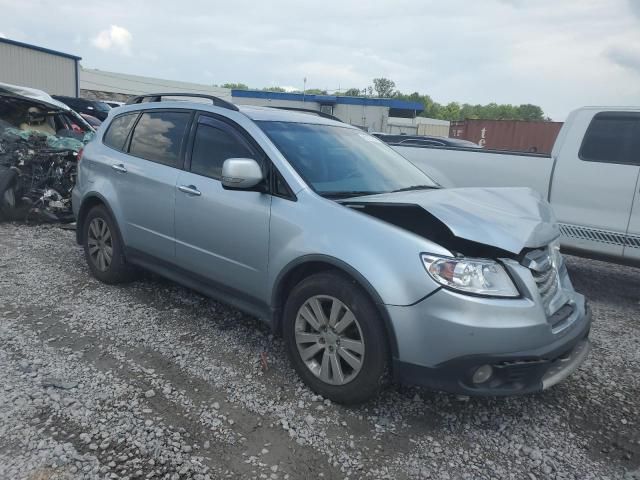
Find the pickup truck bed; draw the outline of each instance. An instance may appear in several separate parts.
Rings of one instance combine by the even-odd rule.
[[[553,168],[553,161],[550,155],[499,151],[495,150],[480,150],[472,148],[444,147],[430,147],[400,146],[394,145],[393,148],[443,186],[448,188],[459,187],[485,186],[490,187],[530,187],[540,192],[547,199],[549,195],[550,181]],[[424,149],[432,149],[427,155]],[[504,173],[496,176],[496,172]]]

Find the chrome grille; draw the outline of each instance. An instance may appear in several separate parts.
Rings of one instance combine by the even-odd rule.
[[[557,270],[553,264],[550,255],[549,248],[537,250],[528,253],[525,257],[524,265],[529,268],[532,274],[545,309],[548,315],[555,313],[550,311],[550,305],[559,289],[559,278]]]

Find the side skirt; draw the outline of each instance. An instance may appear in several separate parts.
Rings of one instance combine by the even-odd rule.
[[[244,293],[188,271],[174,264],[149,255],[137,249],[127,248],[125,254],[127,261],[198,292],[217,301],[227,304],[261,320],[271,326],[273,325],[273,312],[267,304]]]

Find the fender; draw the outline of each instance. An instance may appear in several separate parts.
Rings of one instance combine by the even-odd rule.
[[[308,254],[297,258],[286,265],[277,275],[271,297],[271,303],[273,314],[273,324],[274,330],[278,331],[281,326],[281,315],[278,313],[283,309],[278,299],[281,298],[283,281],[292,270],[302,265],[312,263],[324,263],[332,266],[348,275],[356,281],[356,283],[366,291],[374,302],[380,314],[388,336],[390,349],[393,358],[398,358],[398,347],[394,329],[387,309],[380,296],[368,280],[356,269],[347,263],[335,257],[321,254]]]
[[[86,194],[82,201],[76,221],[76,242],[81,245],[83,240],[82,237],[84,219],[89,209],[86,207],[96,198],[107,210],[116,223],[117,227],[117,221],[113,211],[109,203],[104,196],[97,192],[92,191]],[[117,233],[121,236],[120,232]]]

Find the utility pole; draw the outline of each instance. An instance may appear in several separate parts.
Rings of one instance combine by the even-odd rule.
[[[306,92],[306,85],[307,79],[308,78],[304,77],[303,82],[303,103],[305,102]]]

